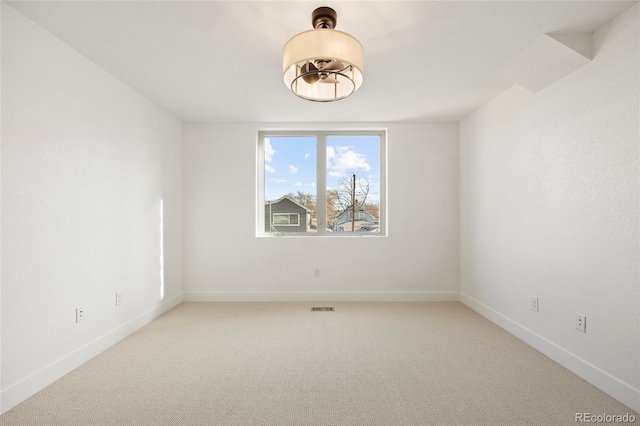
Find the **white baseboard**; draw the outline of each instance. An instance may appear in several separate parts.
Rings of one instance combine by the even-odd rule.
[[[273,291],[185,291],[184,296],[184,302],[315,302],[321,301],[350,302],[395,302],[458,301],[459,297],[458,291],[309,291],[303,292]]]
[[[1,401],[0,414],[4,413],[54,382],[102,352],[179,304],[183,301],[183,295],[179,294],[146,311],[138,316],[72,352],[37,372],[14,384],[2,391],[0,401]]]
[[[640,390],[634,388],[588,362],[571,353],[554,343],[550,341],[464,293],[460,292],[460,302],[464,304],[473,310],[531,346],[548,357],[635,411],[640,413]]]

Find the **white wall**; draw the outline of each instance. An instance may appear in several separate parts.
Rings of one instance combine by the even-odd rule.
[[[2,267],[2,411],[5,411],[180,301],[182,297],[181,268],[181,123],[177,120],[6,5],[2,3],[2,240],[1,245]],[[160,198],[165,204],[165,293],[162,301],[160,294]],[[75,324],[75,309],[84,306],[86,318],[81,324]],[[115,291],[124,292],[124,305],[115,307]]]
[[[281,124],[245,123],[241,124],[184,124],[184,280],[186,300],[458,300],[458,123],[426,124],[374,124],[375,128],[388,127],[388,192],[389,208],[388,237],[256,237],[256,147],[258,130],[271,128],[342,129],[366,128],[369,124]],[[313,278],[314,268],[321,269],[321,278]]]
[[[638,6],[635,6],[593,34],[594,61],[536,94],[515,86],[473,113],[460,123],[461,300],[535,346],[542,351],[636,410],[640,409],[640,329],[639,220],[639,55]],[[587,334],[575,330],[575,313],[587,315]],[[539,297],[540,312],[530,310],[531,296]]]

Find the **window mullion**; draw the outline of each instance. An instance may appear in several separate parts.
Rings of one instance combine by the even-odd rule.
[[[256,208],[257,212],[256,223],[259,236],[260,235],[265,232],[265,196],[264,192],[265,184],[265,169],[264,165],[265,161],[265,146],[264,135],[260,135],[259,140],[257,154],[257,169],[256,190],[258,195]]]
[[[381,132],[380,135],[380,176],[380,196],[378,220],[379,222],[379,229],[382,235],[387,235],[387,160],[386,162],[387,154],[387,136],[386,132]]]
[[[326,197],[326,134],[319,134],[317,138],[317,193],[316,197],[317,233],[321,235],[326,234],[326,204],[327,206]]]

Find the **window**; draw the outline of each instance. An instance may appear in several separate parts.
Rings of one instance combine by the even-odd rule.
[[[385,178],[386,162],[386,135],[385,131],[331,132],[278,132],[264,131],[258,135],[258,235],[385,235],[386,231],[386,182]]]
[[[299,220],[300,216],[301,215],[297,214],[277,213],[273,213],[273,225],[284,226],[299,225]]]

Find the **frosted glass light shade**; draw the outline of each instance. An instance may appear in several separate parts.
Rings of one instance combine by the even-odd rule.
[[[297,34],[285,44],[283,58],[283,73],[284,83],[299,97],[310,100],[324,102],[342,99],[350,95],[360,87],[363,81],[364,54],[362,45],[353,37],[346,33],[332,29],[314,29]],[[338,61],[345,66],[341,69],[332,69],[325,73],[316,72],[316,74],[328,74],[329,80],[320,80],[310,83],[303,78],[304,71],[302,67],[309,63],[317,65],[318,61]]]

